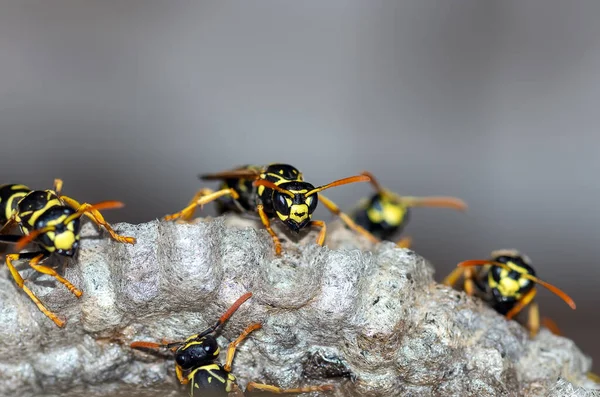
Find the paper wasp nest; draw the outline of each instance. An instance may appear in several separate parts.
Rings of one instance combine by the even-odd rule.
[[[84,225],[82,247],[76,260],[66,266],[65,275],[85,292],[80,300],[49,278],[22,270],[30,286],[50,308],[68,321],[65,329],[57,329],[16,286],[6,273],[0,279],[0,395],[13,396],[185,396],[185,391],[176,383],[173,360],[129,349],[131,340],[179,340],[210,326],[241,295],[249,290],[254,294],[223,327],[220,340],[223,347],[252,322],[263,322],[263,329],[254,332],[239,348],[232,369],[242,387],[251,380],[287,387],[333,383],[337,390],[329,396],[422,396],[593,395],[591,383],[584,378],[592,363],[571,341],[544,330],[532,341],[524,329],[514,321],[509,322],[477,300],[433,282],[433,267],[415,252],[384,243],[374,247],[334,222],[328,225],[327,248],[314,245],[314,231],[296,244],[285,238],[283,258],[274,258],[271,237],[250,221],[233,216],[182,224],[156,221],[138,225],[116,224],[119,233],[138,238],[135,246],[116,243],[104,237],[90,224]]]

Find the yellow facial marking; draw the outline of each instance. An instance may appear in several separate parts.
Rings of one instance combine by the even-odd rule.
[[[386,222],[391,225],[397,225],[401,224],[403,220],[406,213],[406,208],[399,205],[394,205],[390,203],[386,203],[383,208],[383,217]]]
[[[518,298],[520,296],[519,292],[520,288],[520,285],[518,281],[507,277],[501,279],[497,287],[499,291],[503,296],[512,297]]]
[[[385,222],[390,225],[401,225],[406,215],[407,209],[406,207],[396,202],[393,202],[383,196],[380,201],[380,207],[371,206],[367,210],[367,215],[372,223],[380,223]]]
[[[53,240],[54,244],[57,249],[70,250],[73,246],[76,240],[75,234],[71,231],[66,231],[62,233],[57,234]]]
[[[258,187],[257,192],[260,197],[263,193],[265,189],[265,186],[262,186],[262,185]]]
[[[495,288],[504,296],[519,299],[522,295],[521,290],[528,284],[529,280],[520,276],[517,280],[509,277],[510,270],[502,268],[500,272],[500,281],[496,282],[493,277],[491,272],[489,273],[488,280],[490,287]],[[522,274],[528,273],[526,269],[510,261],[505,264],[512,270]]]
[[[300,223],[307,219],[309,216],[308,210],[308,206],[305,204],[297,204],[291,206],[289,218],[293,220],[298,223]]]
[[[278,210],[276,213],[278,217],[281,221],[284,221],[288,219],[288,216],[279,212]]]

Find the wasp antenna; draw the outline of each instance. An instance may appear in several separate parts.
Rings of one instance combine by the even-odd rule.
[[[310,191],[305,194],[305,197],[308,197],[324,190],[334,187],[347,184],[361,182],[371,182],[372,180],[370,176],[365,174],[361,174],[363,175],[358,175],[346,178],[341,179],[322,186],[317,187]]]
[[[84,213],[89,212],[94,210],[117,209],[122,208],[126,205],[119,201],[110,200],[108,201],[104,201],[94,204],[90,206],[86,204],[82,205],[77,211],[65,219],[63,223],[68,223],[77,218],[81,217]]]
[[[270,189],[275,190],[281,193],[289,196],[293,198],[294,194],[293,193],[274,184],[273,182],[260,179],[262,180],[257,180],[253,182],[254,187],[255,186],[263,186]]]
[[[152,349],[156,350],[166,346],[164,345],[152,342],[136,341],[130,344],[131,349],[132,348],[139,349]]]
[[[369,177],[370,178],[370,182],[377,193],[382,195],[386,194],[386,190],[382,187],[372,173],[371,173],[367,171],[364,171],[360,174]]]
[[[461,211],[465,211],[467,208],[467,204],[462,200],[458,198],[452,197],[441,196],[419,197],[408,197],[398,196],[400,201],[406,205],[410,207],[437,207],[450,208],[455,209]]]
[[[511,270],[509,267],[503,264],[499,263],[495,263],[489,260],[468,260],[466,261],[461,262],[456,266],[459,267],[466,267],[483,266],[487,265],[496,264],[509,270]]]
[[[542,280],[534,276],[527,274],[522,274],[523,277],[543,286],[558,296],[574,310],[576,309],[576,305],[573,299],[563,291],[557,287]]]
[[[19,239],[16,244],[15,249],[20,251],[21,250],[25,248],[25,247],[39,236],[47,232],[54,230],[56,228],[53,226],[48,226],[43,228],[35,230],[31,232],[27,235]]]
[[[237,309],[246,301],[252,296],[252,292],[248,292],[236,300],[232,306],[220,317],[216,324],[202,332],[202,333],[198,334],[197,338],[200,338],[215,331],[217,328],[230,318]]]

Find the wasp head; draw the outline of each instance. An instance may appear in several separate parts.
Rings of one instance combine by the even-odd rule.
[[[58,206],[51,208],[45,212],[36,220],[34,234],[38,243],[47,250],[51,252],[55,252],[61,255],[72,257],[76,252],[79,246],[80,217],[73,215],[77,212],[68,206]]]
[[[187,370],[195,368],[212,362],[216,360],[220,352],[219,346],[214,336],[210,335],[206,335],[197,339],[193,339],[186,341],[186,343],[177,350],[175,354],[175,361],[182,369]]]
[[[312,215],[318,204],[318,196],[315,194],[307,196],[306,194],[315,188],[311,184],[304,182],[289,182],[279,185],[279,190],[273,190],[273,204],[275,212],[278,218],[292,230],[298,232],[309,224]]]

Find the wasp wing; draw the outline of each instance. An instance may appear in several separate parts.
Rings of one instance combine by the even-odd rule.
[[[23,235],[0,235],[0,243],[14,244],[18,243],[20,239],[24,237]]]
[[[237,169],[229,170],[215,173],[211,174],[202,174],[197,177],[203,180],[214,180],[237,179],[249,179],[251,180],[258,179],[262,171],[258,168],[252,168],[245,166]]]

